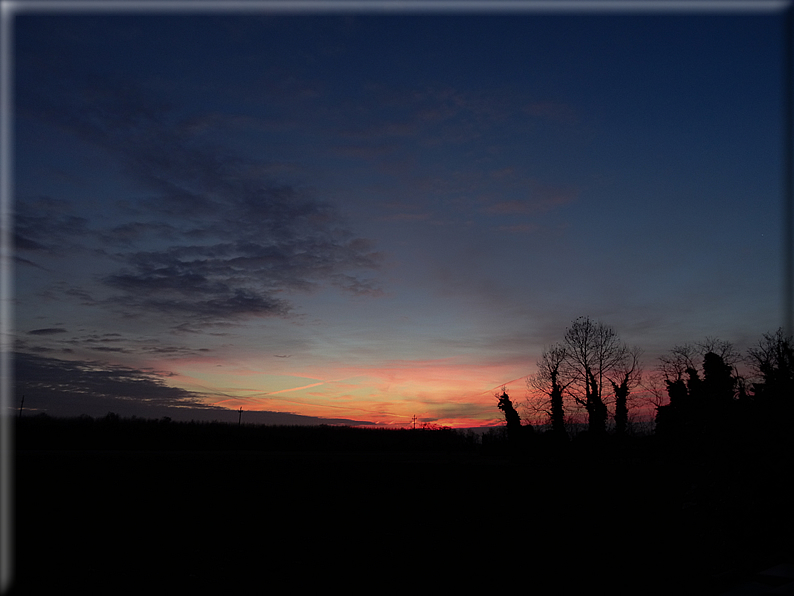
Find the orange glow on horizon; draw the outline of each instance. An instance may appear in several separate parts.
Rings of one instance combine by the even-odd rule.
[[[203,395],[207,404],[234,411],[268,411],[328,419],[344,419],[378,427],[413,428],[416,415],[416,429],[426,425],[453,428],[487,428],[504,424],[503,414],[497,410],[495,396],[505,386],[526,424],[542,425],[547,422],[543,414],[534,414],[520,408],[527,397],[525,367],[520,365],[471,363],[445,359],[390,360],[375,366],[300,366],[280,360],[269,364],[267,371],[250,363],[230,363],[217,359],[179,360],[173,368],[173,374],[163,378],[170,384]],[[647,397],[637,392],[630,413],[636,419],[654,418],[654,408],[647,403]],[[572,412],[572,416],[585,422],[584,412]]]
[[[175,363],[173,376],[167,378],[170,384],[205,395],[207,404],[223,407],[231,410],[270,411],[326,418],[342,418],[382,425],[410,425],[413,415],[419,421],[417,425],[426,423],[457,428],[495,425],[502,418],[495,406],[494,395],[504,386],[513,391],[517,402],[524,399],[524,377],[515,365],[467,363],[446,358],[430,360],[390,360],[378,366],[313,367],[309,370],[283,361],[268,363],[268,370],[249,364],[237,364],[230,366],[222,361],[184,360]]]

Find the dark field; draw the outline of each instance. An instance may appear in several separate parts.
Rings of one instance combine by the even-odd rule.
[[[668,445],[652,437],[634,437],[622,442],[550,444],[540,437],[517,453],[504,444],[475,445],[471,436],[444,430],[389,431],[328,427],[261,427],[112,420],[59,420],[30,418],[16,427],[16,593],[63,593],[72,586],[82,593],[238,593],[244,589],[294,591],[304,588],[373,592],[427,589],[479,591],[503,590],[546,593],[717,594],[743,581],[752,572],[791,559],[790,438],[765,441],[750,437],[713,445]]]

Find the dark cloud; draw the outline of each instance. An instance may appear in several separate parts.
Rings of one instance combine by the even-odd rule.
[[[97,346],[97,347],[90,348],[95,351],[105,352],[118,353],[130,353],[130,351],[125,348],[117,347]]]
[[[80,237],[89,233],[87,228],[88,220],[74,213],[70,204],[66,201],[48,196],[36,196],[17,201],[15,205],[14,224],[14,246],[16,251],[40,254],[55,254],[81,246]]]
[[[57,352],[58,350],[51,348],[43,346],[35,346],[27,347],[26,345],[26,349],[28,349],[33,352],[43,353],[52,352]]]
[[[212,350],[208,348],[199,348],[195,349],[175,346],[151,346],[142,349],[145,353],[161,355],[174,355],[179,356],[190,355],[196,352],[203,353],[209,352]]]
[[[28,334],[35,335],[51,335],[55,334],[66,333],[68,330],[61,328],[43,328],[29,331]]]
[[[131,314],[140,309],[157,312],[170,316],[174,319],[189,319],[195,323],[213,323],[220,320],[252,316],[284,316],[290,311],[287,302],[240,290],[229,291],[226,295],[204,300],[194,298],[168,297],[150,297],[144,289],[147,281],[139,280],[138,284],[141,294],[136,296],[133,292],[114,300],[115,305]],[[175,326],[177,330],[187,325],[194,329],[189,323]]]
[[[48,346],[33,345],[26,341],[17,340],[17,350],[31,352],[50,352],[59,351],[65,353],[74,353],[73,348],[83,353],[87,350],[97,352],[148,355],[156,355],[160,357],[181,357],[207,353],[213,351],[209,348],[193,348],[180,345],[163,345],[159,340],[146,337],[130,337],[117,333],[90,333],[52,341]]]
[[[286,290],[310,291],[325,284],[356,294],[375,295],[379,293],[374,281],[360,275],[363,270],[376,270],[381,258],[369,242],[350,233],[340,212],[332,205],[313,196],[310,190],[267,177],[267,164],[239,156],[222,144],[211,141],[205,126],[194,125],[201,115],[184,114],[130,81],[98,80],[49,72],[49,76],[37,82],[31,72],[22,77],[21,114],[57,127],[117,158],[119,165],[144,193],[137,199],[124,199],[125,221],[105,225],[34,200],[23,210],[17,221],[18,247],[30,251],[49,251],[91,238],[111,251],[121,268],[100,278],[100,283],[121,293],[108,302],[131,316],[142,310],[166,316],[176,326],[188,319],[208,323],[254,316],[285,316],[292,307],[281,294]]]
[[[15,379],[17,391],[31,397],[41,404],[52,404],[54,408],[67,403],[79,413],[82,403],[102,401],[111,407],[114,400],[131,400],[143,404],[179,406],[185,407],[202,405],[197,395],[185,390],[168,386],[153,372],[93,361],[70,361],[17,352],[14,356],[15,366]]]
[[[89,306],[97,305],[99,302],[91,296],[88,292],[81,288],[69,286],[68,284],[60,283],[55,285],[60,288],[63,294],[79,299],[82,305]]]
[[[24,202],[20,202],[19,211],[15,216],[15,226],[14,245],[16,250],[23,251],[56,253],[65,249],[70,250],[80,245],[79,238],[88,233],[86,229],[87,219],[72,215],[61,215],[49,213],[31,213],[31,207]]]

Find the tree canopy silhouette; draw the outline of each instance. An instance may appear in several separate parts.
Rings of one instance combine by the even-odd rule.
[[[530,396],[528,403],[531,410],[545,413],[555,436],[566,437],[566,416],[583,409],[587,416],[588,429],[592,434],[601,435],[606,433],[609,416],[609,404],[614,402],[614,417],[618,434],[626,434],[628,427],[630,394],[640,383],[642,378],[641,349],[637,347],[629,349],[611,327],[586,317],[579,317],[566,329],[563,341],[544,349],[537,363],[537,372],[527,377],[526,383]],[[612,392],[604,392],[611,384]]]
[[[520,427],[521,423],[519,414],[515,409],[507,393],[505,388],[502,389],[502,394],[497,396],[498,400],[498,408],[504,412],[506,422],[508,429],[514,429]]]
[[[508,435],[508,440],[514,445],[521,441],[522,435],[525,429],[522,426],[520,417],[512,403],[503,386],[501,395],[497,394],[498,404],[498,408],[504,412]]]
[[[766,333],[756,346],[748,350],[748,359],[751,367],[760,379],[752,385],[753,393],[757,398],[768,401],[778,401],[787,396],[789,402],[794,394],[794,342],[791,335],[786,335],[781,328],[773,333]]]
[[[695,345],[687,344],[675,347],[667,354],[661,357],[659,369],[663,376],[670,402],[657,408],[656,433],[691,438],[701,435],[707,427],[713,428],[725,423],[726,416],[730,416],[740,383],[740,378],[733,365],[740,358],[730,343],[710,339]]]
[[[563,340],[565,351],[566,370],[570,376],[569,389],[576,403],[585,408],[588,416],[588,430],[595,434],[605,434],[608,412],[603,395],[603,387],[610,374],[614,374],[624,365],[629,354],[629,350],[611,327],[592,320],[588,317],[578,317],[566,331]]]
[[[620,436],[625,435],[628,429],[629,417],[629,397],[633,388],[640,384],[642,377],[642,369],[640,359],[642,351],[636,347],[628,351],[627,358],[617,369],[617,380],[610,380],[615,396],[614,418],[615,424],[615,433]]]

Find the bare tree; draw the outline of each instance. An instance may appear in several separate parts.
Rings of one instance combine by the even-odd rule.
[[[640,358],[643,350],[636,346],[629,350],[623,362],[615,368],[615,375],[616,379],[610,378],[615,396],[615,407],[614,411],[615,429],[616,434],[621,436],[626,434],[628,426],[629,402],[630,395],[634,388],[640,385],[642,381],[642,370]]]
[[[659,357],[659,364],[657,369],[666,383],[674,383],[678,381],[683,381],[688,370],[697,370],[700,353],[694,345],[690,344],[676,345],[666,354]]]
[[[577,404],[585,408],[588,415],[588,429],[592,432],[600,434],[605,432],[608,413],[603,394],[603,387],[605,380],[623,366],[629,354],[627,347],[620,340],[617,334],[612,328],[601,323],[593,321],[588,317],[578,317],[566,331],[563,342],[566,356],[566,369],[570,376],[570,383],[568,389]]]
[[[710,337],[706,337],[703,341],[696,343],[700,356],[704,356],[708,353],[713,353],[720,357],[725,364],[731,368],[735,368],[736,364],[743,360],[742,356],[735,348],[731,342]]]
[[[649,374],[644,374],[641,383],[641,387],[645,390],[645,395],[642,399],[646,406],[652,407],[655,413],[651,428],[655,428],[659,410],[669,403],[669,397],[664,377],[658,368],[651,370]]]
[[[753,384],[753,389],[756,396],[764,395],[777,397],[790,396],[794,387],[794,338],[784,333],[782,329],[778,329],[774,334],[766,333],[756,346],[748,350],[748,360],[751,368],[758,377],[758,382]]]
[[[528,390],[536,395],[541,395],[540,399],[534,400],[534,409],[542,412],[547,416],[554,434],[563,437],[567,436],[565,425],[565,409],[563,403],[563,395],[571,381],[565,381],[566,350],[562,345],[556,344],[544,350],[537,362],[537,373],[529,376],[526,381]]]
[[[712,419],[718,421],[721,415],[726,415],[738,391],[742,394],[743,384],[735,365],[743,359],[730,342],[707,337],[704,341],[676,346],[667,354],[660,357],[657,371],[664,382],[670,403],[657,405],[656,431],[683,433],[690,436],[698,435]]]
[[[720,357],[725,364],[733,368],[738,363],[742,361],[742,357],[736,350],[731,342],[720,340],[716,338],[707,337],[702,341],[693,344],[689,343],[676,346],[667,353],[659,358],[659,365],[657,369],[662,375],[666,381],[675,382],[692,376],[692,371],[698,371],[706,354],[713,353]]]
[[[647,374],[643,375],[641,386],[646,392],[646,396],[645,400],[648,405],[657,408],[664,405],[668,402],[669,398],[667,394],[662,374],[656,369]]]

